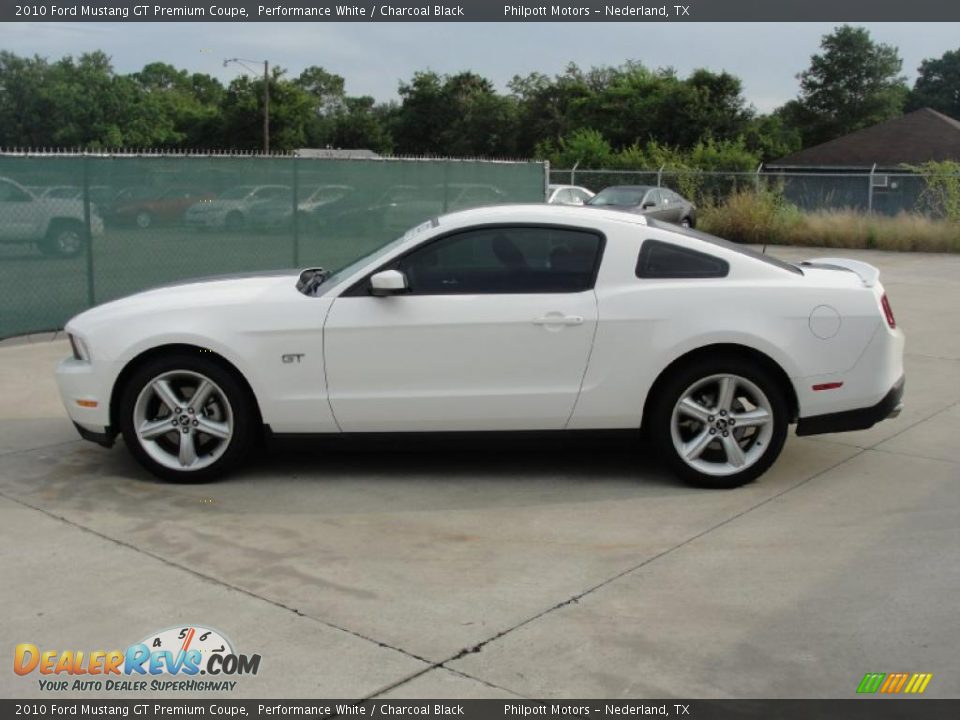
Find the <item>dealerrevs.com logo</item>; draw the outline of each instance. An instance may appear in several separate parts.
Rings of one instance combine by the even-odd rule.
[[[14,672],[21,676],[38,676],[39,689],[46,691],[190,691],[232,691],[238,682],[233,677],[258,674],[261,658],[259,654],[238,654],[229,640],[221,632],[202,626],[171,627],[152,634],[123,650],[63,650],[42,648],[30,643],[17,644],[14,654]]]

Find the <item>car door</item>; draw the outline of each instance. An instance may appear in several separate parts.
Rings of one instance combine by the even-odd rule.
[[[0,239],[14,241],[35,239],[41,231],[40,222],[40,211],[38,201],[25,190],[7,179],[0,178]]]
[[[663,219],[672,223],[679,223],[683,215],[684,208],[682,200],[680,196],[670,190],[661,188],[660,192],[663,202],[664,214]]]
[[[643,214],[658,220],[668,220],[669,209],[664,204],[659,189],[653,188],[646,193],[643,199],[641,207]]]
[[[562,429],[572,413],[589,357],[597,320],[597,305],[593,287],[602,252],[603,238],[594,232],[560,227],[496,227],[471,228],[428,242],[386,266],[404,273],[410,291],[390,297],[371,297],[369,279],[357,283],[333,302],[324,330],[326,372],[331,408],[342,431],[428,431]]]

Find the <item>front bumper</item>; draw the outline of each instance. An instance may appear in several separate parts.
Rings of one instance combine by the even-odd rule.
[[[843,432],[867,429],[885,419],[897,417],[902,409],[902,398],[906,379],[902,376],[877,404],[869,407],[846,411],[818,415],[799,419],[796,429],[797,436],[804,436],[827,433]]]
[[[95,431],[87,428],[74,421],[74,425],[82,439],[93,442],[106,448],[111,448],[114,444],[117,433],[108,426],[104,431]]]
[[[109,404],[110,393],[96,373],[93,366],[87,362],[68,357],[60,362],[56,371],[56,379],[62,401],[69,417],[76,426],[82,437],[99,442],[97,438],[111,434]]]

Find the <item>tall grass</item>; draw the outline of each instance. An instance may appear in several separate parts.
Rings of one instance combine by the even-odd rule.
[[[725,204],[705,206],[699,213],[698,227],[709,233],[737,242],[880,250],[935,252],[960,252],[960,223],[934,219],[914,213],[902,213],[896,216],[869,215],[851,210],[828,210],[805,213],[785,201],[778,193],[771,191],[752,192],[744,191],[732,195]]]

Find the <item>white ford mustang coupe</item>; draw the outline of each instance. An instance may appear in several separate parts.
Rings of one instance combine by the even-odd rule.
[[[181,282],[104,304],[79,315],[66,324],[74,354],[59,365],[56,376],[67,411],[82,436],[109,447],[119,432],[136,459],[161,478],[178,481],[205,481],[235,466],[263,434],[405,432],[632,430],[647,432],[677,474],[699,487],[732,487],[751,481],[768,469],[780,453],[790,423],[799,435],[862,429],[899,413],[903,388],[903,340],[874,266],[830,257],[793,265],[704,234],[609,209],[513,205],[462,211],[432,220],[333,274],[317,268]]]

